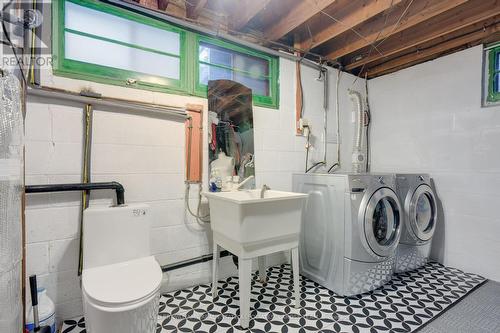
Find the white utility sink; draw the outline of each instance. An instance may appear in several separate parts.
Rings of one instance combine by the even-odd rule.
[[[217,289],[218,271],[220,248],[224,248],[238,257],[238,262],[240,317],[240,325],[244,328],[249,328],[250,316],[251,282],[252,260],[258,257],[259,273],[262,282],[266,281],[266,265],[265,256],[280,251],[290,251],[293,271],[295,307],[300,307],[299,264],[298,246],[303,203],[306,198],[307,194],[266,190],[261,198],[261,189],[229,192],[203,193],[209,199],[211,227],[213,231],[213,270],[212,295],[215,301],[218,294]]]
[[[229,192],[207,192],[203,194],[209,199],[211,227],[213,231],[227,238],[240,244],[245,244],[292,237],[298,235],[300,231],[302,205],[308,194],[270,190],[266,190],[262,199],[260,189],[255,190],[245,190]]]

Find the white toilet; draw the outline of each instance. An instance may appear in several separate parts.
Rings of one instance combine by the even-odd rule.
[[[114,207],[103,207],[89,208],[84,211],[83,230],[83,251],[84,267],[82,277],[82,289],[86,331],[90,333],[153,333],[156,326],[162,277],[161,267],[150,253],[150,216],[147,205],[137,204]]]

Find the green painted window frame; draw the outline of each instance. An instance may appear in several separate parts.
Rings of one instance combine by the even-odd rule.
[[[132,88],[182,95],[188,95],[207,98],[207,86],[199,83],[199,45],[201,41],[247,55],[260,58],[266,60],[269,65],[269,96],[253,95],[253,105],[271,108],[279,108],[279,58],[265,53],[222,40],[196,33],[162,21],[139,14],[96,0],[61,0],[53,2],[52,15],[52,33],[53,73],[58,76]],[[180,58],[180,79],[178,80],[93,64],[65,58],[65,32],[76,33],[69,29],[65,28],[65,7],[66,1],[89,8],[168,31],[179,33],[180,37],[180,52],[179,56],[168,54]],[[89,35],[89,37],[153,52],[160,52],[139,46],[110,40],[99,36]],[[75,32],[84,36],[89,34],[80,32]],[[129,79],[135,80],[134,84],[130,84]]]
[[[186,62],[186,31],[166,23],[153,19],[94,0],[63,0],[57,1],[53,8],[53,71],[55,75],[77,79],[82,79],[107,84],[130,87],[162,92],[185,93],[189,86]],[[178,33],[180,37],[180,55],[167,55],[180,58],[180,79],[178,80],[109,67],[65,58],[65,32],[75,33],[101,40],[111,41],[99,36],[95,36],[65,28],[65,7],[66,1],[82,6],[167,31]],[[155,50],[151,50],[140,46],[112,41],[116,44],[125,44],[130,47],[155,52]],[[130,84],[129,79],[135,80],[136,83]]]
[[[488,61],[489,65],[488,76],[488,89],[487,102],[500,102],[500,92],[495,91],[495,86],[500,86],[500,82],[498,82],[500,78],[500,70],[498,70],[498,62],[500,51],[500,45],[495,47],[488,51]]]
[[[269,80],[269,96],[253,94],[253,104],[257,106],[269,107],[274,108],[278,108],[279,98],[279,62],[278,58],[258,51],[253,50],[218,39],[202,35],[196,35],[196,40],[195,49],[196,47],[195,75],[194,79],[195,85],[195,94],[202,97],[207,97],[207,85],[201,84],[199,82],[200,70],[200,64],[205,62],[199,61],[199,47],[201,42],[219,47],[253,57],[265,60],[268,64],[268,76],[261,78],[265,78]],[[217,66],[233,71],[236,69],[223,66]],[[213,64],[205,63],[209,65],[214,66]]]

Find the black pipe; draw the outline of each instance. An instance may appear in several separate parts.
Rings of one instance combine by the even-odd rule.
[[[111,182],[85,183],[61,184],[39,185],[29,185],[25,186],[25,193],[40,193],[55,192],[78,191],[98,190],[111,189],[116,191],[116,197],[117,205],[125,205],[124,191],[125,192],[123,185],[117,182],[113,181]]]
[[[209,254],[186,260],[171,264],[161,266],[163,272],[166,272],[174,270],[193,265],[213,260],[213,256],[212,254]],[[231,255],[231,253],[225,250],[220,252],[220,258],[225,257]]]

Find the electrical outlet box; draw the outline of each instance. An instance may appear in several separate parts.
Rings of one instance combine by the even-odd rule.
[[[307,136],[309,132],[310,134],[311,128],[311,124],[310,124],[308,119],[304,118],[301,118],[299,121],[299,128],[302,133],[303,136]]]

